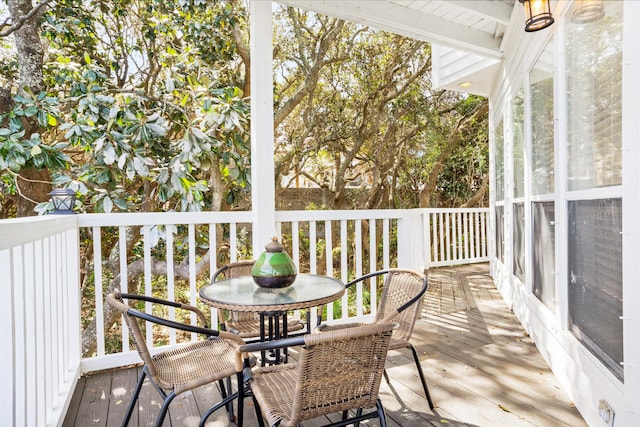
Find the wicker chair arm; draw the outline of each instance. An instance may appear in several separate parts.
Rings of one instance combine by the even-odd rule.
[[[209,337],[216,337],[220,336],[220,331],[181,323],[155,316],[130,307],[126,312],[130,315],[141,319],[147,321],[171,328],[202,334]]]
[[[385,274],[389,272],[389,270],[382,270],[373,272],[357,278],[345,284],[345,289],[349,288],[357,283],[376,276]],[[318,312],[320,313],[317,318],[316,329],[322,326],[322,313],[324,309],[325,305],[318,306]]]
[[[296,337],[286,338],[276,340],[260,342],[251,343],[242,345],[236,350],[240,352],[248,353],[274,349],[304,345],[304,336],[300,336]]]
[[[378,271],[372,272],[354,279],[346,284],[346,288],[348,288],[357,283],[366,280],[370,278],[389,273],[392,270],[380,270]]]
[[[357,322],[349,322],[345,323],[341,323],[331,324],[324,323],[319,325],[315,328],[314,332],[328,332],[328,331],[344,329],[358,327],[366,325],[365,323]]]
[[[424,295],[428,288],[428,280],[426,276],[423,279],[423,285],[420,291],[412,298],[404,304],[402,306],[398,307],[397,312],[399,313],[403,311],[421,299]],[[402,269],[391,269],[387,270],[382,270],[370,273],[363,276],[357,278],[347,283],[346,286],[347,288],[361,281],[377,276],[390,273],[394,271],[402,271]],[[385,319],[386,320],[390,321],[390,318]]]
[[[120,293],[121,297],[130,300],[137,300],[141,301],[150,302],[154,304],[158,304],[171,307],[183,309],[195,313],[200,320],[206,329],[209,326],[206,317],[202,311],[196,307],[186,304],[181,303],[143,295],[132,294],[126,293]]]

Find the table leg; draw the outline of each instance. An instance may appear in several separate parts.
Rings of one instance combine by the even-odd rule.
[[[287,324],[287,312],[267,312],[265,313],[260,313],[260,340],[261,342],[274,340],[287,337],[288,333]],[[288,351],[285,347],[282,352],[278,349],[271,350],[268,355],[265,350],[261,350],[261,366],[265,366],[267,364],[279,364],[288,361]],[[281,331],[280,326],[281,322],[283,326]]]

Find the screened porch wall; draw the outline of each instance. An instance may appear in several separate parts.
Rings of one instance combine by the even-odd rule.
[[[625,73],[639,65],[637,49],[629,39],[638,31],[625,23],[640,14],[637,2],[605,2],[605,17],[601,22],[581,24],[571,22],[572,8],[570,2],[560,2],[555,12],[556,22],[548,31],[514,34],[505,45],[504,78],[491,95],[492,187],[492,274],[499,288],[537,344],[547,361],[569,391],[579,410],[590,425],[601,425],[598,409],[601,400],[606,400],[616,413],[615,425],[637,425],[640,421],[640,370],[631,368],[640,361],[640,350],[632,337],[640,332],[638,326],[632,326],[633,308],[640,301],[636,279],[629,280],[638,263],[632,255],[640,252],[636,222],[640,182],[638,178],[638,102],[623,102],[640,96],[635,78],[624,79]],[[521,188],[521,175],[526,185]]]

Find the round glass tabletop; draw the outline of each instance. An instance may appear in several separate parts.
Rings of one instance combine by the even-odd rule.
[[[201,288],[199,293],[201,300],[212,307],[236,311],[244,311],[257,312],[291,310],[308,308],[333,301],[341,297],[345,291],[344,283],[331,277],[319,275],[305,274],[298,274],[293,284],[288,287],[275,289],[258,287],[251,276],[243,276],[217,281]]]

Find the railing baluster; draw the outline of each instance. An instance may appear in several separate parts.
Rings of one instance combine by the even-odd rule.
[[[309,265],[310,271],[313,275],[317,273],[317,262],[316,264],[317,257],[317,250],[316,221],[309,221],[309,252],[310,256]]]
[[[103,279],[101,235],[101,228],[98,226],[94,226],[93,231],[94,279],[95,290],[94,293],[96,324],[97,352],[97,356],[103,356],[105,352],[104,320],[103,313]]]
[[[369,264],[370,266],[369,271],[374,273],[377,269],[376,264],[377,258],[376,219],[369,219]],[[370,307],[377,307],[377,297],[376,288],[377,280],[370,280]]]
[[[165,225],[165,240],[166,244],[165,253],[167,264],[167,299],[171,301],[175,301],[175,280],[174,257],[173,245],[174,247],[173,234],[169,225]],[[170,327],[169,332],[169,337],[171,345],[176,345],[176,330]],[[169,307],[169,317],[171,320],[175,320],[175,307]]]
[[[129,292],[128,287],[128,272],[127,241],[126,236],[127,230],[126,226],[121,226],[118,228],[119,232],[119,254],[120,276],[120,290],[125,293]],[[130,349],[129,340],[129,332],[126,323],[122,322],[121,332],[122,338],[122,351],[127,353]]]
[[[385,217],[382,221],[383,231],[383,263],[382,268],[387,270],[390,266],[390,254],[389,223],[389,219]]]

